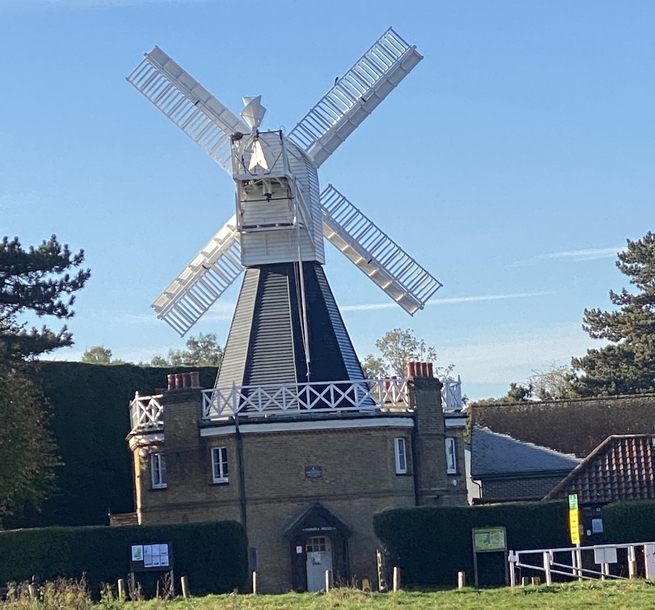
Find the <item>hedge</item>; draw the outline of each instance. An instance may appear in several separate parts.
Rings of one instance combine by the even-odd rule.
[[[613,503],[603,507],[602,513],[605,541],[611,543],[647,542],[655,541],[655,501],[645,500],[641,501],[626,501]]]
[[[221,593],[244,587],[247,581],[247,543],[244,529],[239,523],[226,521],[188,524],[153,526],[40,528],[0,532],[0,583],[25,581],[36,574],[42,580],[60,577],[79,578],[84,573],[91,588],[96,594],[102,583],[115,583],[120,578],[125,578],[129,571],[129,552],[132,544],[172,542],[175,578],[186,574],[193,594]],[[144,576],[137,573],[137,578]]]
[[[508,550],[569,546],[570,542],[568,534],[568,507],[565,501],[533,503],[516,503],[480,506],[400,509],[385,511],[374,516],[374,532],[383,543],[393,565],[401,569],[403,582],[410,586],[452,586],[456,581],[456,573],[461,570],[466,571],[467,582],[474,582],[472,543],[472,529],[477,527],[506,526]],[[480,585],[498,585],[504,582],[505,557],[503,553],[478,554]]]
[[[615,396],[494,405],[472,405],[469,410],[472,424],[487,427],[495,432],[509,435],[516,439],[551,448],[564,453],[573,453],[579,457],[584,457],[611,434],[653,433],[653,410],[655,406],[655,395],[645,395]]]
[[[12,517],[5,518],[2,525],[8,529],[60,525],[64,526],[106,525],[108,512],[121,513],[134,511],[131,457],[126,440],[130,428],[129,405],[136,391],[146,395],[166,386],[168,373],[195,370],[199,370],[201,387],[212,387],[216,373],[216,367],[190,368],[160,368],[131,365],[97,365],[74,362],[40,362],[36,381],[41,384],[50,403],[51,427],[63,465],[55,470],[55,488],[38,513],[30,505]]]

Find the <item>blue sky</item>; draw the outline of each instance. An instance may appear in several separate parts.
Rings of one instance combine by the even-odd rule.
[[[122,359],[147,360],[185,342],[151,312],[151,302],[234,211],[232,180],[124,79],[156,43],[236,113],[241,109],[241,96],[261,94],[268,111],[263,128],[291,128],[390,24],[426,57],[320,170],[322,185],[331,182],[445,284],[425,310],[410,318],[329,245],[326,271],[360,357],[374,350],[375,339],[394,327],[409,328],[437,348],[441,364],[454,363],[470,398],[504,394],[510,381],[523,382],[535,370],[566,363],[595,343],[580,329],[584,307],[608,307],[608,290],[625,285],[613,262],[618,249],[652,229],[654,193],[655,4],[650,2],[556,1],[317,1],[0,0],[0,234],[17,235],[28,245],[54,233],[73,248],[84,248],[93,276],[77,300],[77,315],[70,323],[77,345],[56,355],[60,359],[78,359],[86,348],[103,343]],[[191,332],[214,332],[224,343],[239,287],[234,285]]]

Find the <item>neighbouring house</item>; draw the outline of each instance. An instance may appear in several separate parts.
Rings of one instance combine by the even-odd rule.
[[[335,579],[346,583],[367,578],[374,586],[377,580],[376,551],[380,545],[373,532],[372,514],[386,509],[417,506],[462,506],[466,504],[463,431],[467,419],[456,402],[457,390],[445,388],[442,408],[442,384],[432,376],[432,367],[426,363],[410,363],[408,379],[261,385],[241,388],[234,386],[230,392],[200,389],[197,376],[191,373],[169,376],[168,388],[153,396],[136,396],[131,405],[132,429],[127,439],[133,455],[136,517],[139,524],[161,524],[231,519],[242,522],[248,535],[250,569],[257,571],[260,592],[315,591],[324,588],[326,570],[331,570]]]
[[[470,480],[469,487],[473,487],[472,494],[472,503],[484,503],[540,500],[579,464],[580,460],[574,456],[561,453],[545,447],[519,441],[507,435],[494,432],[486,428],[473,426],[471,430],[470,449]]]
[[[582,511],[582,522],[584,533],[588,540],[593,540],[603,533],[601,514],[602,505],[621,500],[655,500],[655,434],[638,434],[636,435],[611,435],[601,443],[543,498],[546,499],[565,499],[570,494],[577,494]]]

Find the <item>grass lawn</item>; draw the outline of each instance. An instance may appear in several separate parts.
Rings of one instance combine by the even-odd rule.
[[[432,609],[483,610],[506,609],[517,610],[532,609],[575,610],[589,609],[636,610],[655,608],[655,581],[642,581],[605,583],[595,582],[573,583],[550,586],[506,588],[478,590],[473,589],[426,592],[401,592],[386,594],[368,594],[352,589],[335,589],[326,594],[239,595],[210,595],[205,597],[177,598],[171,601],[157,599],[135,602],[122,602],[107,595],[98,603],[92,603],[85,589],[75,586],[57,587],[36,603],[23,595],[0,602],[0,610],[334,610],[425,610]]]
[[[590,608],[599,609],[628,610],[655,609],[655,583],[648,581],[609,583],[590,582],[548,586],[517,588],[513,590],[509,588],[478,590],[473,589],[440,591],[426,593],[416,592],[402,592],[387,594],[366,594],[352,589],[336,589],[327,594],[239,595],[208,596],[203,598],[180,599],[170,602],[153,600],[131,604],[135,610],[154,610],[160,608],[170,610],[328,610],[336,608],[343,610],[402,610],[455,609],[460,610],[529,609],[580,610]]]

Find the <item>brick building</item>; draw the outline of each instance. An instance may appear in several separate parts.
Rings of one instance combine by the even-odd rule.
[[[248,534],[250,568],[257,571],[259,590],[266,592],[321,590],[327,568],[340,581],[377,581],[376,550],[380,546],[373,532],[372,515],[385,509],[426,505],[466,505],[463,430],[466,418],[460,413],[442,409],[442,386],[425,363],[414,363],[409,379],[259,386],[246,391],[235,387],[228,396],[217,390],[200,390],[196,374],[169,376],[169,387],[158,396],[136,397],[131,406],[132,429],[127,441],[133,454],[136,513],[139,524],[158,524],[232,519],[242,522]]]

